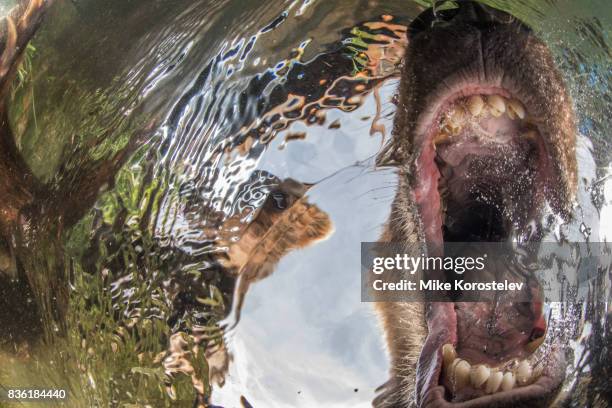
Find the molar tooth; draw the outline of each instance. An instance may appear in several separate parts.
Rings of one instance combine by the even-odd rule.
[[[473,388],[479,388],[489,379],[490,375],[490,368],[484,365],[477,365],[471,372],[470,378]]]
[[[478,116],[482,111],[484,106],[484,102],[481,96],[479,95],[473,95],[468,98],[467,103],[468,104],[466,104],[469,111],[473,116]]]
[[[452,135],[456,135],[460,132],[461,128],[462,127],[456,124],[449,124],[447,127],[447,129],[450,133]]]
[[[528,140],[531,141],[536,141],[537,137],[537,132],[533,130],[530,130],[521,135],[523,138]]]
[[[461,124],[464,120],[465,116],[465,110],[460,106],[456,106],[450,114],[450,120],[453,124],[457,124],[457,125]]]
[[[454,109],[446,114],[443,123],[442,130],[453,135],[457,134],[460,132],[464,122],[465,112],[461,107],[455,107]]]
[[[506,112],[508,116],[511,120],[516,120],[517,118],[516,114],[510,109],[508,108]]]
[[[501,384],[501,387],[502,391],[508,391],[513,389],[515,385],[515,380],[514,376],[512,372],[506,372],[503,376]]]
[[[515,99],[510,99],[507,104],[508,109],[507,112],[509,116],[513,119],[514,119],[511,115],[511,114],[521,119],[521,120],[525,118],[526,114],[525,109],[521,102]]]
[[[496,371],[491,373],[489,379],[487,380],[486,387],[486,393],[491,394],[497,392],[502,382],[504,375],[501,371]]]
[[[455,390],[463,389],[469,383],[471,366],[466,360],[456,359],[453,363],[453,370],[454,386]]]
[[[519,385],[526,385],[530,381],[533,371],[531,366],[528,361],[524,360],[518,364],[516,375],[516,379]]]
[[[506,104],[503,97],[496,95],[489,95],[487,98],[487,103],[491,108],[491,113],[494,117],[498,117],[502,115],[506,110]]]
[[[490,112],[492,116],[497,118],[498,117],[499,117],[504,113],[496,110],[497,109],[491,108]]]
[[[446,143],[449,141],[450,136],[447,132],[443,131],[434,136],[433,141],[434,149],[437,145],[441,144]]]
[[[452,344],[446,344],[442,347],[442,351],[444,367],[450,367],[455,359],[456,359],[456,352]]]

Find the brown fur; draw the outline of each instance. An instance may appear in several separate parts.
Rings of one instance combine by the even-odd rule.
[[[283,256],[293,250],[303,248],[328,236],[333,228],[328,216],[315,205],[310,204],[304,196],[309,187],[288,178],[280,184],[276,193],[282,194],[286,201],[284,209],[277,208],[272,194],[268,199],[254,221],[246,229],[238,242],[230,246],[227,259],[222,265],[232,274],[238,277],[238,286],[236,292],[235,307],[237,311],[238,317],[246,294],[251,284],[267,277],[273,272],[274,268]]]
[[[412,193],[415,182],[414,160],[420,153],[421,147],[414,144],[414,134],[419,117],[428,106],[431,99],[453,81],[473,77],[490,80],[498,78],[516,78],[516,86],[526,97],[525,103],[540,110],[533,112],[547,132],[544,136],[557,173],[560,177],[544,188],[543,194],[549,199],[553,208],[568,217],[576,188],[575,123],[572,105],[559,72],[547,47],[527,31],[519,28],[516,21],[509,15],[486,8],[484,20],[481,7],[466,2],[462,12],[455,20],[433,27],[426,21],[418,35],[409,39],[399,87],[399,103],[394,122],[393,138],[376,159],[379,165],[400,166],[399,184],[388,224],[380,241],[409,244],[424,241],[423,230]],[[391,379],[379,389],[380,393],[374,402],[374,407],[409,407],[417,404],[413,395],[415,391],[416,364],[427,333],[424,304],[406,303],[378,303],[376,307],[384,330],[391,359]],[[505,23],[482,32],[469,22],[488,20]],[[515,46],[508,46],[510,40]]]
[[[379,394],[372,404],[376,407],[385,408],[409,406],[407,401],[414,401],[416,366],[420,353],[421,347],[428,333],[424,317],[424,304],[419,302],[378,302],[375,304],[386,339],[391,361],[391,379],[378,389]],[[418,251],[422,241],[420,221],[416,216],[417,212],[409,193],[399,194],[398,192],[392,206],[391,219],[385,227],[380,242],[403,242],[409,244],[417,244],[417,249],[410,245],[405,245],[407,253]],[[405,185],[406,178],[400,175],[400,186],[398,191],[409,191]]]

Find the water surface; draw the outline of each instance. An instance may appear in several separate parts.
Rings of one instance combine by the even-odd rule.
[[[202,344],[224,345],[233,357],[223,385],[200,389],[218,406],[238,406],[242,395],[255,407],[370,406],[377,387],[387,379],[388,362],[379,326],[370,304],[360,302],[359,260],[360,241],[376,241],[389,214],[397,177],[394,169],[374,167],[374,157],[390,136],[405,27],[428,3],[421,1],[159,1],[56,1],[26,56],[28,70],[13,92],[10,113],[18,144],[32,170],[41,179],[57,187],[107,168],[116,171],[115,183],[100,185],[97,203],[69,230],[62,233],[71,285],[66,331],[54,345],[19,352],[18,363],[0,365],[0,384],[55,384],[69,388],[74,406],[192,406],[194,383],[209,384],[205,370],[170,372],[162,363],[172,333],[211,330]],[[577,240],[612,239],[610,127],[610,14],[605,1],[522,1],[489,1],[528,22],[553,50],[576,104],[580,127],[580,214],[574,224],[560,227]],[[325,240],[283,257],[271,276],[251,286],[238,319],[231,306],[233,283],[220,274],[216,259],[235,241],[280,181],[289,177],[310,186],[306,199],[328,215],[335,229]],[[590,322],[588,312],[577,320],[576,349],[581,350],[608,325],[606,318]],[[35,252],[32,267],[44,270],[45,251]],[[202,351],[189,357],[193,367],[205,364]],[[44,330],[61,332],[61,328],[43,323]],[[20,350],[18,341],[6,345],[7,349]],[[2,2],[0,14],[12,4]],[[222,334],[219,327],[233,327]]]

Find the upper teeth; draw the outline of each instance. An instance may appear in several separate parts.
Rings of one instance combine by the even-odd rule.
[[[498,95],[489,95],[487,98],[487,104],[490,108],[490,111],[493,116],[498,117],[502,115],[506,110],[506,103],[504,98]]]
[[[477,116],[481,113],[484,106],[484,102],[482,98],[478,95],[474,95],[470,97],[469,97],[466,103],[466,105],[468,109],[473,116]]]
[[[443,126],[444,133],[451,134],[457,134],[461,129],[465,121],[467,115],[464,109],[460,106],[455,106],[452,110],[448,112],[445,118]]]
[[[507,99],[500,95],[494,95],[483,96],[477,95],[473,95],[464,100],[457,103],[444,115],[440,123],[440,130],[439,134],[435,136],[433,142],[434,146],[448,142],[450,136],[457,135],[468,121],[470,117],[485,116],[489,114],[495,117],[499,117],[505,113],[512,120],[518,120],[528,119],[524,105],[517,99]]]
[[[523,119],[525,118],[525,110],[521,102],[515,99],[510,99],[507,104],[508,110],[508,115],[512,118],[510,119],[515,119],[516,118],[512,116],[515,116],[522,120]]]
[[[512,389],[517,385],[522,386],[530,384],[541,375],[541,369],[534,370],[531,365],[527,360],[523,360],[514,365],[513,369],[502,370],[498,368],[491,368],[485,364],[481,364],[473,366],[467,361],[457,357],[457,353],[451,344],[445,344],[442,348],[444,374],[452,386],[454,392],[456,392],[470,386],[474,389],[484,389],[484,392],[489,394],[501,391],[508,391]]]

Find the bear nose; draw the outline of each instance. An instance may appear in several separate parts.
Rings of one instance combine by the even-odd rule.
[[[507,13],[478,2],[469,0],[454,0],[458,7],[452,8],[443,8],[447,0],[435,1],[434,6],[425,10],[412,21],[408,27],[408,35],[413,36],[430,28],[447,24],[467,24],[482,28],[493,25],[500,24],[508,24],[518,22],[514,17]]]

